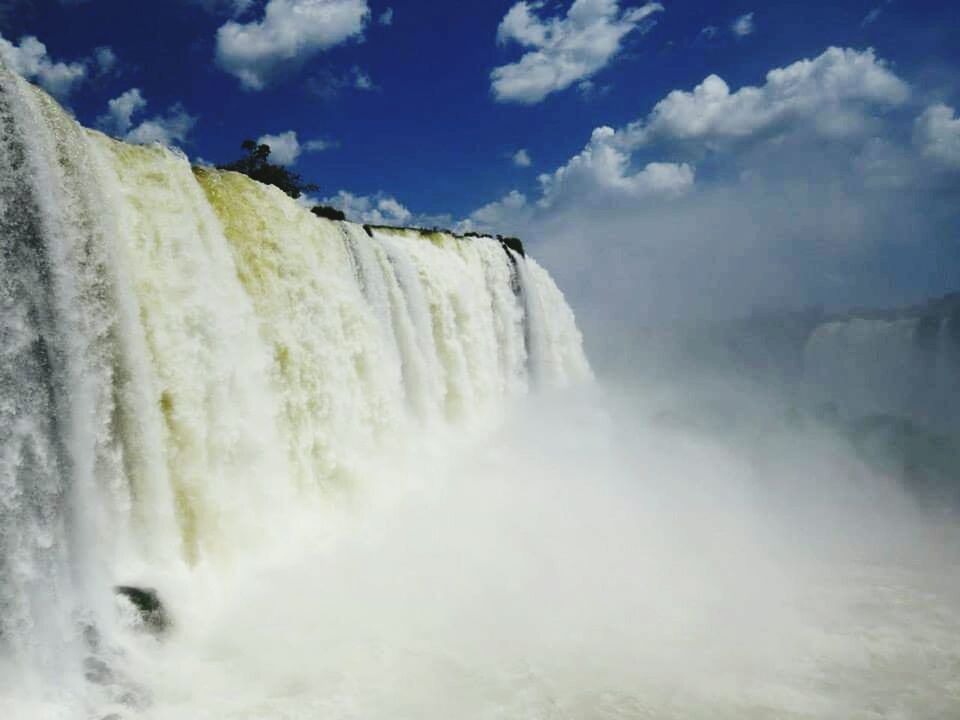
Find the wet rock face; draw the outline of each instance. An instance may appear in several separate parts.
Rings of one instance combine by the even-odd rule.
[[[170,627],[170,620],[166,610],[159,598],[158,593],[154,589],[129,586],[119,586],[113,589],[117,595],[126,598],[137,610],[145,628],[155,634],[162,634]]]

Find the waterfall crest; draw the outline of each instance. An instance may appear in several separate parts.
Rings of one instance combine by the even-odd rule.
[[[81,127],[46,95],[0,66],[0,338],[0,422],[5,438],[0,459],[0,670],[9,661],[61,678],[90,648],[83,629],[109,626],[111,586],[149,567],[234,562],[295,505],[363,482],[371,457],[408,437],[495,418],[511,399],[538,387],[559,387],[588,380],[591,375],[573,315],[550,276],[533,260],[514,254],[494,238],[371,228],[317,218],[278,190],[233,173],[192,167],[185,156],[162,147],[132,147]]]

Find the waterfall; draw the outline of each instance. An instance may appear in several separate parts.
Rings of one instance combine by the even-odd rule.
[[[0,427],[4,436],[0,467],[0,696],[28,681],[6,672],[7,666],[54,680],[65,693],[85,658],[103,645],[90,634],[108,637],[115,608],[111,586],[165,569],[238,564],[266,533],[277,531],[291,510],[362,485],[380,456],[411,438],[497,420],[511,401],[533,390],[581,383],[591,377],[573,314],[548,274],[534,261],[512,253],[493,237],[465,238],[442,232],[368,228],[318,218],[278,190],[233,173],[192,167],[185,156],[163,147],[132,147],[81,127],[44,93],[0,67],[0,338]]]
[[[956,329],[960,318],[955,314],[936,312],[922,315],[887,318],[855,318],[823,324],[813,331],[804,350],[804,376],[819,402],[830,402],[851,417],[877,414],[887,414],[913,418],[941,427],[956,427],[960,422],[960,347]]]

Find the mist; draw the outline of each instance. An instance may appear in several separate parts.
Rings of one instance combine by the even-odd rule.
[[[162,643],[131,633],[122,652],[129,683],[151,689],[144,717],[157,718],[599,717],[620,718],[942,718],[956,707],[955,665],[960,638],[957,526],[927,513],[892,479],[870,472],[827,427],[787,428],[763,399],[675,389],[594,387],[520,402],[503,425],[451,440],[443,453],[414,442],[358,491],[326,508],[309,508],[233,573],[206,569],[188,577],[147,577],[165,596],[179,627]]]

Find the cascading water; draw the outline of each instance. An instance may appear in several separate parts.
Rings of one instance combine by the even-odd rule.
[[[547,273],[490,239],[364,228],[318,219],[279,191],[235,174],[192,168],[185,157],[159,147],[130,147],[80,127],[48,97],[5,69],[0,69],[0,304],[0,427],[4,436],[0,478],[0,697],[44,678],[68,694],[85,661],[110,642],[113,584],[179,567],[229,564],[243,557],[296,506],[362,482],[373,456],[408,435],[473,423],[501,411],[507,399],[525,393],[533,371],[550,386],[590,377],[573,317]],[[520,267],[525,302],[512,289]]]
[[[0,475],[0,640],[9,652],[30,662],[41,675],[69,679],[71,663],[79,667],[80,631],[101,618],[103,606],[96,601],[96,586],[109,581],[94,549],[108,529],[105,521],[117,499],[122,504],[121,439],[114,433],[113,363],[116,321],[107,232],[99,220],[102,204],[85,149],[85,133],[50,99],[0,67],[0,110],[3,128],[2,201],[2,328],[3,346],[2,393],[3,460]]]
[[[546,271],[499,240],[329,222],[315,217],[277,190],[235,174],[191,167],[185,157],[160,147],[131,147],[82,128],[43,93],[0,67],[0,717],[4,720],[530,720],[537,718],[929,720],[957,716],[960,589],[954,525],[929,523],[888,479],[872,475],[829,430],[777,428],[772,411],[730,422],[659,412],[663,387],[637,398],[593,382],[573,313]],[[958,333],[951,320],[939,328],[883,327],[878,341],[843,343],[856,328],[820,328],[807,347],[808,367],[857,374],[875,357],[895,358],[875,373],[883,378],[916,361],[953,383]],[[166,632],[155,636],[131,602],[161,600]]]

